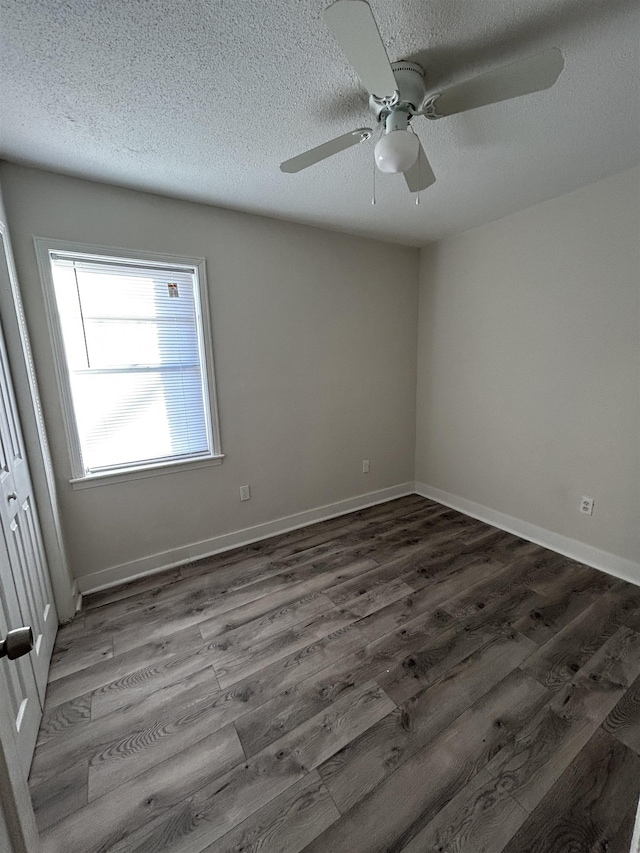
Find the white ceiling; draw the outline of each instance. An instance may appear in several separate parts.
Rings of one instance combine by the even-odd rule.
[[[485,222],[635,165],[640,161],[639,10],[638,0],[369,0],[391,61],[407,57],[425,65],[433,89],[552,46],[562,49],[566,66],[555,86],[547,91],[435,122],[413,120],[438,179],[415,206],[401,176],[377,175],[377,204],[372,207],[373,142],[361,144],[297,175],[280,173],[279,162],[356,127],[371,125],[366,95],[321,18],[325,0],[0,0],[2,51],[0,157],[91,179],[416,245]]]

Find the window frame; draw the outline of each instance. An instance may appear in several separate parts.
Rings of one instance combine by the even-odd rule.
[[[214,465],[220,465],[224,457],[221,449],[217,394],[214,369],[213,345],[205,259],[171,255],[161,253],[108,247],[49,238],[33,237],[44,297],[45,309],[54,358],[54,363],[71,466],[72,478],[68,481],[76,489],[121,482]],[[158,463],[146,463],[95,473],[86,473],[83,465],[80,439],[72,397],[70,377],[55,291],[50,253],[59,253],[111,261],[137,262],[142,265],[191,267],[195,270],[197,282],[196,305],[199,322],[199,333],[204,361],[204,407],[211,447],[210,455],[183,459],[165,460]]]

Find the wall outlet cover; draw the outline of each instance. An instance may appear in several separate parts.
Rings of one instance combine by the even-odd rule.
[[[594,499],[586,496],[582,496],[580,506],[580,512],[591,516],[593,513],[594,503]]]

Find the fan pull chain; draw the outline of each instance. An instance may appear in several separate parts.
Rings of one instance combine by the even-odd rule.
[[[374,205],[376,204],[376,168],[375,157],[372,161],[373,163],[373,180],[372,197],[371,204]]]

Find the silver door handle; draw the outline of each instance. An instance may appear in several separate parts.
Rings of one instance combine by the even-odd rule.
[[[33,633],[31,627],[25,626],[8,632],[4,641],[0,645],[0,658],[5,656],[11,660],[18,658],[30,652],[33,648]]]
[[[9,494],[8,493],[7,498],[8,502],[12,501],[13,500],[17,500],[17,493],[13,492]]]

